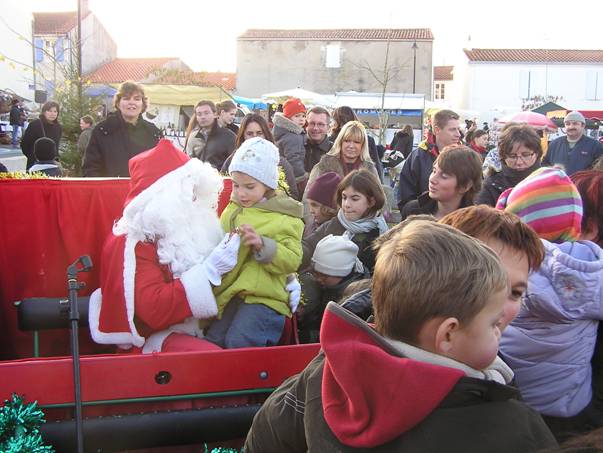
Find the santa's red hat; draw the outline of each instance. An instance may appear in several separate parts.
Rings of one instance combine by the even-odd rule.
[[[190,157],[183,152],[176,149],[170,140],[162,138],[154,148],[139,154],[129,160],[130,186],[130,190],[126,199],[126,205],[142,192],[163,177],[171,173],[178,168],[190,161]]]
[[[99,344],[116,344],[126,348],[133,346],[142,347],[146,340],[137,330],[134,321],[135,309],[136,245],[147,238],[125,233],[118,223],[103,247],[100,278],[101,286],[90,297],[89,322],[92,338]],[[200,194],[210,198],[213,204],[217,203],[218,194],[222,186],[222,179],[216,170],[206,163],[190,158],[184,153],[176,148],[169,140],[163,139],[153,148],[130,159],[129,168],[131,177],[130,190],[125,202],[124,217],[131,217],[142,209],[161,191],[179,184],[187,178],[203,180],[206,193]],[[197,265],[182,274],[178,281],[185,288],[186,300],[194,317],[200,319],[211,318],[217,314],[217,307],[210,283],[202,266]],[[215,221],[205,234],[213,234],[217,244],[222,234],[217,217]],[[160,347],[163,340],[171,332],[165,331],[159,341],[154,342],[153,348]],[[173,331],[180,331],[177,326]]]

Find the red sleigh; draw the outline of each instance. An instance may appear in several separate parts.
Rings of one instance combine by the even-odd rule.
[[[74,450],[75,441],[73,377],[68,328],[56,329],[51,320],[47,323],[21,319],[15,302],[43,296],[50,303],[58,304],[58,298],[68,298],[65,274],[68,265],[82,255],[90,255],[94,264],[93,270],[78,277],[87,285],[79,294],[85,297],[98,287],[98,273],[101,247],[115,220],[120,216],[129,185],[129,179],[66,179],[62,180],[0,180],[0,234],[3,239],[0,251],[0,398],[8,400],[13,392],[24,396],[27,401],[37,401],[46,414],[47,423],[42,428],[44,440],[60,451]],[[253,416],[269,393],[288,377],[301,371],[318,351],[318,345],[287,345],[267,348],[181,353],[162,353],[140,356],[114,354],[113,350],[93,343],[83,322],[79,337],[81,357],[81,392],[84,418],[84,442],[87,450],[113,450],[222,441],[244,437]],[[219,212],[227,204],[230,192],[230,181],[225,178],[225,189],[221,194]],[[47,308],[52,312],[60,309],[59,305]]]

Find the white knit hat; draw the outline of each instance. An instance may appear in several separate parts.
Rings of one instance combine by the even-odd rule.
[[[312,259],[314,270],[323,274],[336,277],[346,277],[353,269],[359,272],[363,272],[363,265],[357,257],[358,251],[358,246],[348,238],[343,236],[339,236],[327,235],[317,243]]]
[[[272,143],[260,137],[254,137],[243,142],[243,144],[237,149],[229,166],[229,173],[237,171],[248,175],[256,179],[272,189],[276,189],[278,184],[278,171],[279,155],[278,148]]]

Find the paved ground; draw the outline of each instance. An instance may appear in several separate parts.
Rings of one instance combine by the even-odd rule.
[[[26,158],[22,153],[20,148],[14,148],[10,145],[6,145],[0,144],[0,161],[6,166],[9,171],[25,171],[26,163]]]

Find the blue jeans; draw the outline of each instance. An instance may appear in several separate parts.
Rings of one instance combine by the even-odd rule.
[[[15,146],[17,145],[17,141],[19,130],[22,127],[18,125],[12,125],[12,145]]]
[[[233,298],[225,307],[222,318],[213,322],[206,333],[205,339],[223,348],[231,349],[236,348],[273,346],[278,344],[284,328],[285,316],[262,304],[247,304],[238,298]]]

